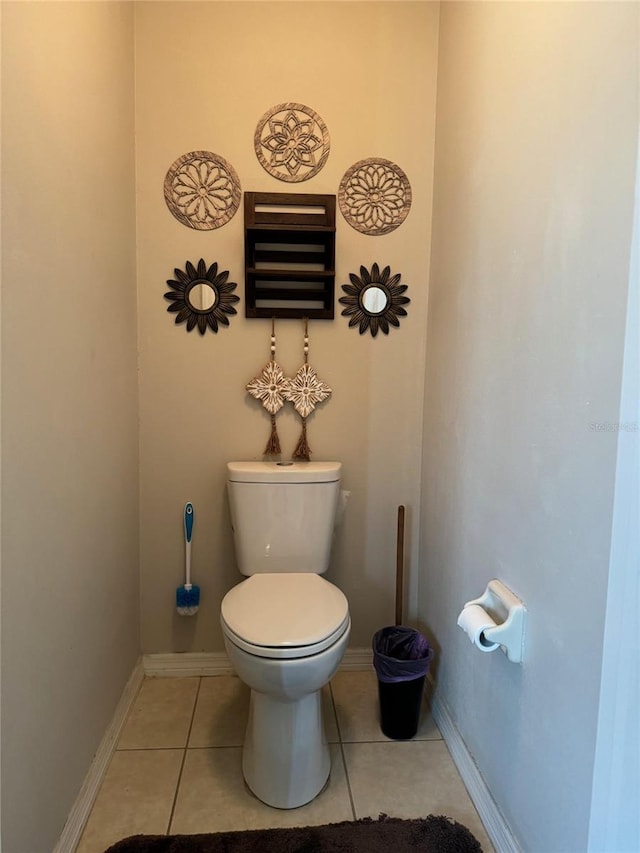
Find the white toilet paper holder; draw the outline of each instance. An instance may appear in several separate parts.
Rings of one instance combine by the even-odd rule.
[[[487,642],[499,644],[509,661],[517,663],[522,662],[523,656],[526,609],[522,601],[498,579],[493,579],[488,584],[482,596],[466,603],[465,608],[475,604],[482,607],[496,624],[496,626],[484,629],[483,635]]]

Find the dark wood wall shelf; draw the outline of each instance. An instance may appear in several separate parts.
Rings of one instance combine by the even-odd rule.
[[[246,192],[244,196],[245,224],[245,311],[248,318],[289,318],[334,319],[335,261],[335,195],[290,193]]]

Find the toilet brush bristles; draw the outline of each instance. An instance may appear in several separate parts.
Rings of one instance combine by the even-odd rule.
[[[194,615],[198,610],[200,598],[200,588],[196,585],[186,584],[176,589],[176,606],[178,614],[189,616]]]

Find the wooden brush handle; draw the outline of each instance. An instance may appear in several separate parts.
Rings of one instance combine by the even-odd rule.
[[[404,562],[404,525],[405,507],[401,504],[398,508],[397,523],[397,538],[396,561],[396,584],[395,619],[396,625],[401,625],[403,620],[403,601],[404,593],[403,584]]]

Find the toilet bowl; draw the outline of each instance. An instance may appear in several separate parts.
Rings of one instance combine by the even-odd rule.
[[[350,631],[350,621],[347,600],[339,589],[318,575],[303,573],[264,573],[249,577],[228,592],[221,605],[221,623],[226,651],[237,674],[251,689],[249,717],[243,750],[243,775],[249,787],[258,798],[269,805],[285,809],[298,807],[314,799],[326,784],[330,770],[330,755],[323,724],[321,691],[335,673],[347,647]]]

